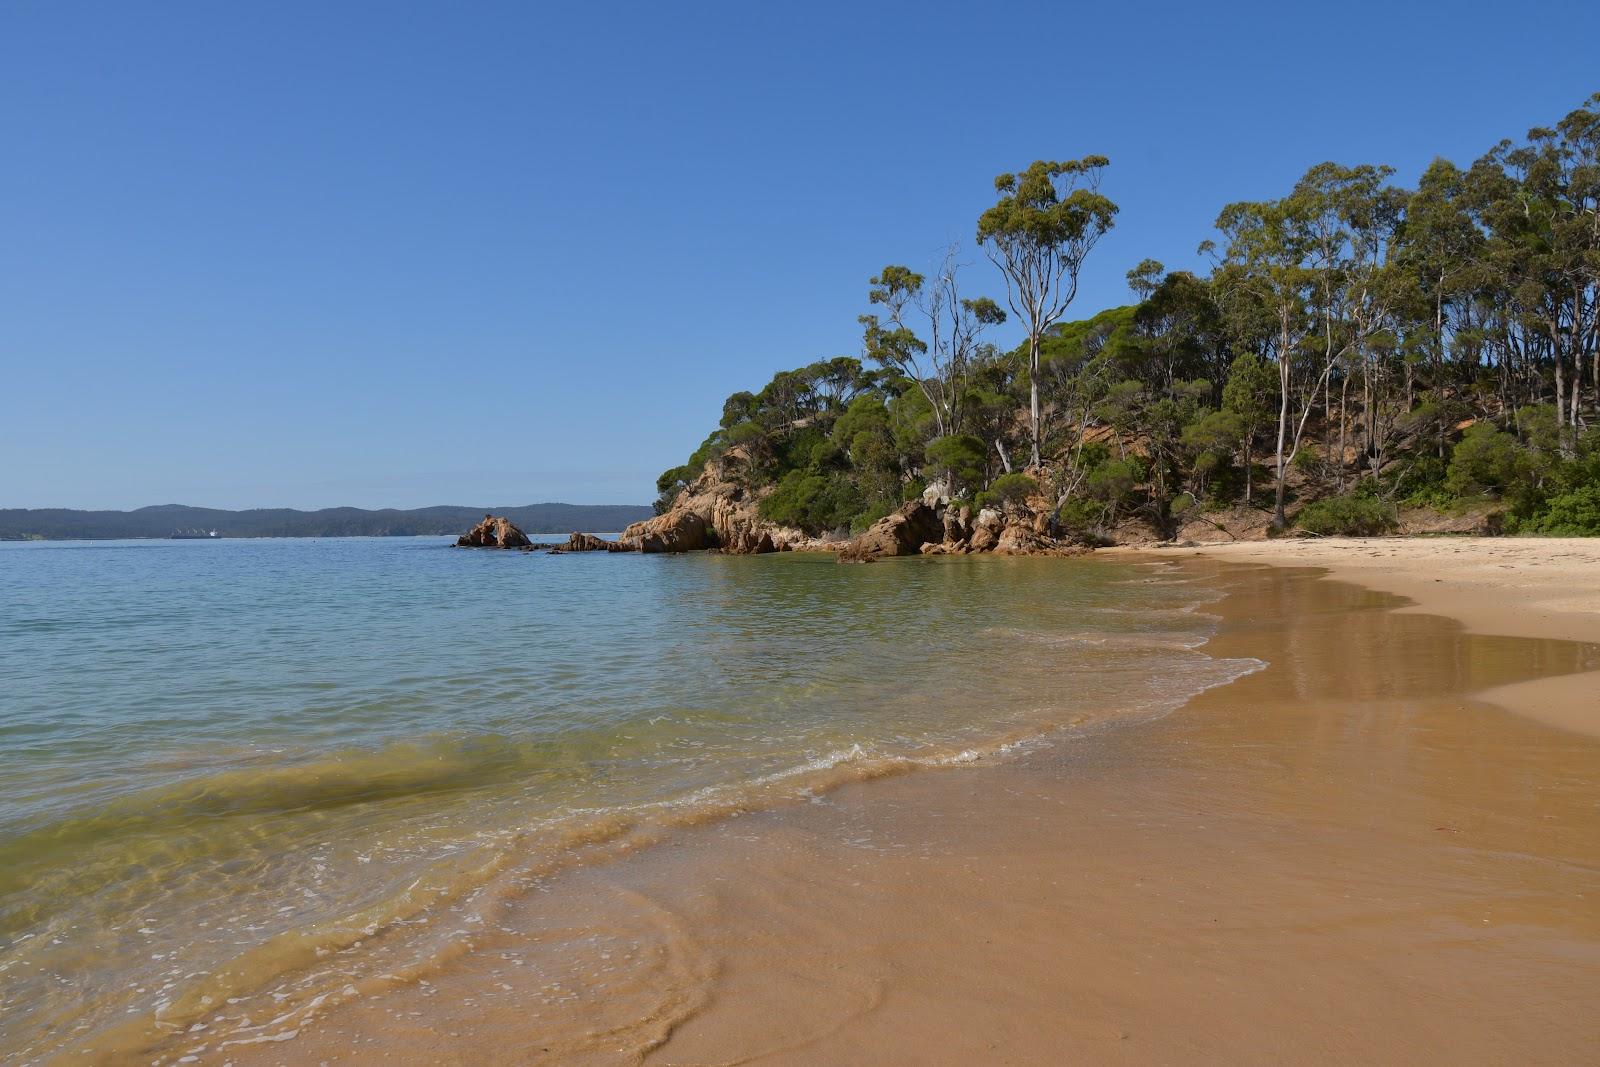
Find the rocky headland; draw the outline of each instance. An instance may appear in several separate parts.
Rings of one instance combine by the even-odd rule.
[[[548,547],[551,553],[598,551],[656,553],[715,551],[738,555],[791,551],[837,552],[841,562],[868,562],[879,558],[922,554],[1079,555],[1092,547],[1054,528],[1046,502],[1022,502],[974,511],[970,506],[951,504],[936,485],[854,536],[813,536],[762,517],[759,503],[771,488],[750,488],[737,476],[742,456],[736,451],[708,465],[696,480],[683,489],[664,513],[626,527],[614,542],[590,533],[573,532],[566,542]],[[457,542],[457,546],[538,549],[505,517],[490,516]]]

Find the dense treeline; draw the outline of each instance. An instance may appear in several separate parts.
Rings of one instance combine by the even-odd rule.
[[[290,509],[259,509],[235,511],[164,504],[130,511],[88,511],[65,509],[0,509],[0,540],[147,538],[165,538],[181,531],[216,531],[222,537],[305,537],[457,535],[471,527],[486,514],[483,508],[444,506],[408,510],[340,508],[305,511]],[[617,531],[651,514],[649,507],[629,505],[582,505],[546,503],[495,509],[529,533],[568,533],[572,531]]]
[[[1439,158],[1407,189],[1388,166],[1317,164],[1280,199],[1225,205],[1201,251],[1212,265],[1204,277],[1146,260],[1127,273],[1134,303],[1065,322],[1084,262],[1118,210],[1100,190],[1105,158],[1040,163],[997,179],[997,202],[979,218],[975,239],[1006,280],[1003,300],[963,294],[959,249],[926,274],[892,264],[869,281],[861,358],[840,357],[779,374],[761,391],[730,396],[718,427],[684,464],[660,478],[661,508],[712,459],[737,448],[733,474],[769,491],[761,506],[768,518],[814,531],[859,529],[937,481],[953,499],[989,504],[1028,500],[1066,527],[1090,532],[1136,517],[1167,533],[1195,509],[1268,507],[1278,528],[1294,522],[1315,532],[1375,532],[1392,527],[1399,506],[1497,509],[1511,531],[1600,534],[1600,93],[1554,125],[1497,145],[1466,169]],[[985,335],[1010,317],[1028,336],[1015,351],[1001,351]]]

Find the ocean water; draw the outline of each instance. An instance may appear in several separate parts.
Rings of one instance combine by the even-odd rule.
[[[749,557],[523,553],[455,550],[441,538],[0,544],[0,1061],[175,1059],[184,1034],[209,1051],[278,1038],[370,981],[403,982],[460,947],[476,906],[557,868],[648,845],[670,828],[807,797],[844,782],[984,760],[1165,712],[1255,666],[1206,656],[1210,591],[1173,570],[1115,561],[938,557],[842,567],[825,554]]]

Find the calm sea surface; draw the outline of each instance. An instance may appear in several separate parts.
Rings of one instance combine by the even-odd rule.
[[[0,1061],[123,1054],[198,1028],[208,1050],[269,1039],[371,974],[396,978],[443,952],[484,895],[617,842],[647,845],[652,831],[804,796],[847,780],[984,759],[1123,719],[1159,714],[1253,666],[1211,659],[1198,649],[1212,629],[1205,589],[1163,569],[1099,560],[912,559],[842,567],[825,554],[746,557],[523,553],[453,550],[441,538],[0,544]]]

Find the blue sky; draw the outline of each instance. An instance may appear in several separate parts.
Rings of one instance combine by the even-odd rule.
[[[1557,119],[1600,87],[1595,3],[1258,5],[610,4],[89,4],[23,1],[0,8],[0,506],[130,507],[171,502],[225,507],[649,501],[657,472],[680,462],[716,422],[724,396],[816,358],[857,352],[867,278],[888,261],[926,267],[951,239],[968,241],[968,289],[1001,295],[998,278],[969,241],[996,174],[1039,158],[1109,155],[1104,191],[1122,206],[1117,228],[1090,258],[1074,316],[1128,300],[1123,273],[1144,255],[1186,268],[1224,201],[1280,195],[1313,162],[1388,162],[1409,182],[1435,154],[1469,162],[1499,139]]]

